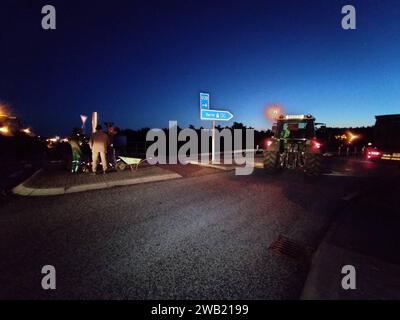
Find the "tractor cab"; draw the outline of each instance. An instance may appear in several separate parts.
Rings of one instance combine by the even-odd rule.
[[[276,133],[275,137],[280,139],[301,140],[309,139],[315,137],[315,129],[314,125],[315,119],[310,115],[305,116],[303,115],[288,115],[284,116],[282,115],[277,119],[276,128]]]

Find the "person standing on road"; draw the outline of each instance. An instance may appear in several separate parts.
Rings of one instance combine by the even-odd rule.
[[[96,132],[92,134],[92,135],[89,142],[90,147],[92,151],[92,170],[95,175],[97,168],[97,164],[99,153],[100,155],[103,170],[103,174],[105,174],[107,169],[107,158],[106,156],[107,150],[109,143],[109,138],[107,134],[102,131],[102,128],[100,124],[96,128]]]

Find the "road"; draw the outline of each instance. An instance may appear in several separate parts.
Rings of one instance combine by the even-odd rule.
[[[0,206],[9,200],[9,196],[11,192],[11,188],[25,180],[35,172],[39,168],[40,168],[43,162],[40,157],[31,157],[26,160],[17,160],[10,158],[1,157],[0,160],[1,165],[0,168]]]
[[[382,169],[375,164],[353,161],[335,163],[330,174],[318,180],[309,181],[291,171],[271,177],[258,168],[251,176],[235,176],[233,172],[212,171],[207,174],[175,180],[51,197],[15,197],[0,206],[0,298],[33,299],[299,299],[309,268],[308,254],[316,249],[338,211],[360,192],[368,190],[382,174]],[[295,242],[305,255],[287,256],[269,248],[281,235]],[[47,291],[41,289],[41,270],[44,265],[54,265],[57,273],[57,290]]]

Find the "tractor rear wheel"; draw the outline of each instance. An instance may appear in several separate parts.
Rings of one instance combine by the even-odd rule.
[[[317,154],[309,153],[305,155],[305,173],[309,176],[316,177],[322,175],[323,171],[323,158],[321,154]]]
[[[265,151],[264,154],[264,168],[266,172],[271,174],[277,172],[279,168],[279,152],[273,151]]]

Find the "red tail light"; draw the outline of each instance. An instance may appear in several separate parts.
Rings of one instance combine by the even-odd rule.
[[[313,148],[316,149],[320,149],[322,145],[321,143],[316,140],[313,140],[312,145]]]
[[[272,140],[269,139],[265,141],[265,148],[267,148],[271,146],[272,144]]]
[[[378,150],[374,149],[367,149],[366,158],[368,159],[372,159],[381,157],[382,154],[383,153]]]

